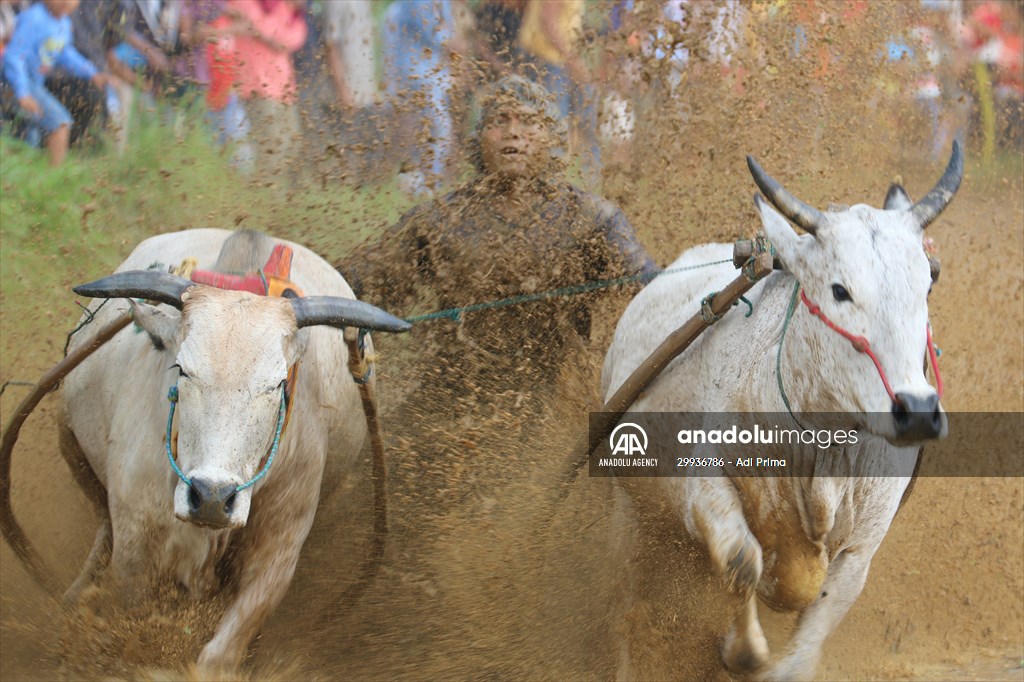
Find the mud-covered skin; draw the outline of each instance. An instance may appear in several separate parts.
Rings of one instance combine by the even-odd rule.
[[[496,201],[503,188],[492,178],[481,178],[434,202],[414,208],[380,239],[351,253],[338,268],[372,303],[387,305],[405,315],[423,307],[419,301],[429,300],[439,308],[453,308],[578,285],[585,282],[638,274],[652,274],[658,270],[637,239],[624,213],[611,203],[561,180],[536,180],[514,195],[514,201]],[[589,336],[590,309],[601,293],[571,296],[464,314],[460,324],[434,324],[430,331],[443,335],[441,348],[469,347],[497,362],[523,356],[538,358],[561,351],[571,335]],[[512,205],[510,214],[498,207]]]

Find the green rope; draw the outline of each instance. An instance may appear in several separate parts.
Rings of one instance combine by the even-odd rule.
[[[64,356],[67,356],[68,349],[73,336],[84,327],[93,321],[94,317],[99,311],[110,299],[104,299],[95,310],[91,310],[87,307],[76,301],[74,303],[84,310],[85,317],[67,336],[63,351]]]
[[[789,400],[784,388],[781,373],[781,358],[783,345],[788,328],[795,311],[801,282],[797,281],[793,291],[785,319],[779,344],[776,362],[776,375],[778,387],[783,401],[790,415],[803,430],[803,426],[793,413]]]
[[[498,300],[474,304],[468,306],[446,309],[430,313],[405,318],[406,322],[414,323],[438,319],[450,319],[459,323],[463,314],[482,310],[499,308],[553,298],[579,294],[640,281],[648,281],[663,275],[728,263],[732,263],[731,259],[720,260],[696,265],[670,269],[652,273],[644,273],[612,279],[585,283],[537,293],[521,295]]]
[[[740,300],[748,306],[748,312],[743,316],[747,318],[752,316],[753,310],[753,306],[751,301],[744,296],[741,295],[738,299],[739,300],[732,305],[737,305]]]
[[[36,384],[30,382],[14,380],[11,380],[4,383],[0,388],[0,395],[2,395],[8,386],[35,386]]]
[[[712,309],[714,298],[721,292],[715,291],[702,298],[701,302],[700,313],[704,322],[709,326],[717,322],[724,316],[724,312],[721,314],[715,314]],[[752,302],[744,296],[740,295],[737,300],[732,303],[733,307],[738,306],[740,301],[744,303],[748,306],[748,310],[744,317],[747,318],[751,317],[753,310]]]

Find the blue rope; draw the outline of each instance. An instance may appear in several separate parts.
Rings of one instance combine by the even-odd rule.
[[[241,491],[252,486],[268,473],[279,446],[280,440],[287,411],[287,402],[285,396],[285,392],[284,383],[282,383],[281,392],[282,396],[279,408],[279,415],[272,446],[265,465],[261,471],[254,476],[251,480],[244,484],[236,487],[236,492]]]
[[[530,294],[521,295],[498,300],[474,304],[468,306],[446,309],[430,313],[405,318],[406,322],[414,323],[439,319],[448,319],[459,323],[464,313],[504,307],[564,296],[569,296],[640,281],[648,281],[660,276],[732,262],[731,258],[721,260],[696,265],[670,269],[652,273],[643,273],[606,280],[591,282]]]
[[[278,450],[287,411],[287,401],[285,393],[285,384],[282,382],[281,393],[281,399],[277,424],[274,439],[266,463],[260,472],[256,474],[253,478],[244,484],[236,487],[236,493],[252,486],[267,474]],[[191,488],[192,481],[187,478],[176,463],[172,449],[172,427],[175,410],[178,399],[178,388],[176,384],[168,391],[168,398],[170,405],[165,445],[167,456],[172,468],[181,481]]]
[[[778,387],[785,406],[790,415],[802,430],[806,430],[799,420],[794,415],[787,395],[784,388],[781,372],[781,358],[783,345],[788,328],[795,311],[801,282],[797,281],[793,291],[785,319],[780,340],[776,361],[776,375]]]
[[[178,387],[175,385],[170,388],[167,397],[170,403],[170,407],[167,425],[167,430],[165,442],[166,453],[172,468],[181,481],[185,483],[189,488],[192,485],[191,480],[186,477],[180,469],[175,460],[172,449],[172,427],[174,414],[178,398]]]

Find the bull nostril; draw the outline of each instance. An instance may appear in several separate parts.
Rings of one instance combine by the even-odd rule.
[[[892,413],[896,422],[901,428],[905,428],[909,424],[910,414],[905,402],[901,400],[898,400],[892,404]]]
[[[201,505],[202,501],[194,486],[190,486],[188,492],[188,500],[190,511],[194,513],[198,511]]]
[[[225,501],[224,507],[224,511],[225,515],[231,515],[237,496],[237,490],[229,495]]]
[[[232,513],[235,505],[238,490],[233,482],[212,484],[208,481],[193,477],[188,493],[189,513],[193,520],[202,524],[221,526]]]
[[[936,394],[918,396],[911,393],[896,393],[892,408],[892,413],[898,435],[911,439],[929,439],[941,436],[944,426],[945,419]]]

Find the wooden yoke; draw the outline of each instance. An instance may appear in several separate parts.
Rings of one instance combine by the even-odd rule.
[[[668,364],[686,350],[698,336],[734,305],[742,295],[773,270],[775,259],[770,251],[761,249],[750,241],[738,241],[734,247],[734,263],[744,271],[722,290],[710,297],[710,310],[713,319],[708,320],[704,312],[698,312],[683,325],[671,333],[637,368],[602,407],[600,421],[578,445],[563,474],[557,501],[563,499],[582,466],[588,461],[590,455],[613,430],[621,417]]]

